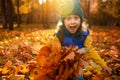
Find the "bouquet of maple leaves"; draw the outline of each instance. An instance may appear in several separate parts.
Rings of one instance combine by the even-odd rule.
[[[54,39],[50,39],[49,42],[40,49],[39,53],[36,58],[37,62],[36,61],[36,66],[31,66],[30,69],[30,73],[29,78],[32,80],[62,80],[60,79],[65,80],[76,80],[78,76],[78,75],[82,75],[89,79],[92,78],[92,80],[99,80],[104,79],[103,74],[102,68],[91,60],[89,56],[87,54],[83,55],[80,55],[80,54],[76,52],[78,48],[77,46],[63,47],[61,45],[58,39],[57,41],[57,38],[52,38]]]

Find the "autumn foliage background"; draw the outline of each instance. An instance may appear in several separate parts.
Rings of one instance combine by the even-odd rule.
[[[73,70],[74,68],[77,69],[77,64],[74,64],[73,61],[69,61],[71,62],[72,66],[68,64],[69,62],[65,62],[64,61],[65,56],[67,56],[71,58],[71,56],[77,56],[75,55],[68,55],[73,52],[78,48],[72,46],[67,48],[63,47],[61,49],[61,47],[56,38],[54,39],[53,35],[55,31],[56,26],[60,16],[57,9],[59,1],[57,0],[0,0],[0,80],[4,79],[11,80],[23,80],[27,79],[36,80],[58,80],[62,78],[66,79],[67,78],[69,77],[72,72],[76,76],[78,72],[74,73]],[[92,38],[92,44],[98,53],[105,61],[112,71],[111,75],[106,74],[99,66],[93,63],[91,65],[84,67],[79,65],[79,69],[83,68],[82,72],[83,70],[83,74],[87,80],[120,80],[120,0],[81,0],[81,4],[83,8],[84,16],[87,20],[90,25],[90,35]],[[80,58],[85,60],[86,62],[90,64],[90,58],[86,55],[85,55]],[[74,76],[70,77],[71,78],[75,78],[75,76]],[[43,3],[39,2],[42,1]]]

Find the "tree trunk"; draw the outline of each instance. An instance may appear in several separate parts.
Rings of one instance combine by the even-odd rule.
[[[7,20],[6,7],[6,0],[1,0],[1,7],[2,19],[3,28],[6,29],[7,27]]]
[[[9,30],[13,30],[14,29],[13,26],[13,8],[12,1],[11,0],[7,0],[7,7],[8,11],[7,9],[8,13],[7,11],[8,15],[7,17],[8,17]]]
[[[27,14],[27,19],[26,23],[29,24],[30,22],[30,13]],[[30,3],[29,0],[28,1],[28,7],[30,7]],[[28,9],[28,13],[29,11],[31,9]],[[32,5],[33,7],[34,2]]]
[[[19,4],[19,0],[17,0],[17,25],[18,23],[17,27],[20,27],[20,15]]]
[[[44,23],[44,4],[42,3],[42,23],[44,28],[45,27],[45,23]],[[43,1],[42,1],[43,2]]]

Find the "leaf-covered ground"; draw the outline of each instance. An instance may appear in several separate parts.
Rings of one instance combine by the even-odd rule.
[[[61,63],[61,65],[58,64],[59,60],[60,57],[64,57],[60,55],[57,55],[56,57],[56,50],[54,49],[60,49],[58,48],[60,47],[55,45],[60,45],[55,43],[57,42],[52,42],[48,45],[54,45],[56,46],[52,48],[52,46],[43,48],[43,52],[47,54],[42,54],[44,53],[40,52],[41,47],[42,47],[51,40],[55,31],[54,29],[50,29],[46,30],[42,29],[42,30],[36,28],[34,29],[24,29],[11,31],[7,30],[1,30],[0,28],[0,76],[6,76],[7,74],[7,78],[13,78],[13,75],[21,74],[28,78],[32,76],[33,78],[36,77],[36,79],[30,79],[33,80],[54,80],[52,79],[60,80],[58,79],[57,78],[61,76],[60,75],[56,76],[56,78],[54,76],[55,75],[59,73],[54,74],[56,73],[53,72],[59,67],[55,67],[58,65],[61,67],[63,64],[66,65],[68,64]],[[102,28],[98,27],[100,28],[92,28],[91,30],[91,34],[93,42],[94,43],[92,43],[96,50],[102,58],[106,61],[108,65],[112,70],[112,74],[110,75],[99,75],[94,72],[93,69],[86,71],[85,77],[90,80],[120,80],[120,37],[119,38],[120,33],[120,29],[115,27],[116,28]],[[75,48],[62,48],[62,51],[59,53],[64,53],[65,55],[75,50]],[[38,58],[41,59],[36,65],[36,62]],[[67,72],[68,74],[67,69],[64,74],[63,77],[64,75],[68,76],[70,76],[66,74]],[[44,75],[46,75],[50,77],[44,77]],[[33,65],[34,67],[36,66],[37,68],[34,68],[33,70]],[[49,69],[50,66],[52,66],[52,71],[51,68]],[[35,57],[38,55],[40,55],[39,57]],[[52,59],[55,60],[57,61],[52,61]],[[50,52],[53,50],[55,52]],[[46,60],[49,62],[48,64],[46,61]],[[70,71],[72,72],[72,69],[69,70]],[[53,64],[53,62],[55,63],[57,64]],[[48,73],[52,73],[50,74],[48,75]],[[61,71],[63,70],[58,69]],[[41,66],[41,67],[37,67],[39,66]],[[47,72],[46,70],[47,67]],[[54,54],[54,58],[53,56]]]

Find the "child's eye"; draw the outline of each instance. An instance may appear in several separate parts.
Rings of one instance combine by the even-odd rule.
[[[71,17],[67,17],[66,20],[69,20],[67,21],[71,20]]]
[[[80,18],[76,16],[76,17],[73,18],[76,20],[80,19]]]

